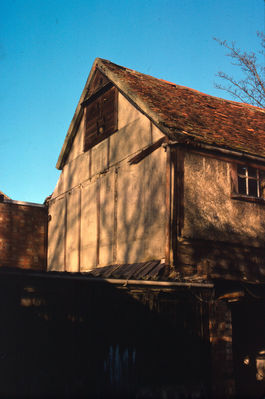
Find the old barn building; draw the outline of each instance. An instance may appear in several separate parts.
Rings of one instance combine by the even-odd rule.
[[[235,393],[260,395],[264,391],[265,362],[264,286],[265,280],[265,114],[263,109],[215,97],[116,65],[106,60],[96,59],[76,109],[56,166],[62,171],[53,193],[48,202],[49,223],[48,232],[48,271],[81,273],[92,281],[104,281],[127,289],[139,301],[158,311],[172,316],[178,325],[195,331],[201,342],[211,342],[210,366],[206,374],[211,376],[210,390],[214,397],[232,397]],[[202,365],[196,359],[196,374]],[[204,374],[204,389],[208,389]],[[246,327],[246,317],[251,321]],[[194,296],[189,298],[192,287]],[[189,323],[185,318],[190,313]],[[192,328],[190,321],[196,321]]]
[[[191,89],[148,76],[101,59],[96,59],[76,110],[57,163],[57,168],[62,170],[58,183],[48,203],[49,211],[49,231],[48,270],[82,272],[101,266],[141,263],[153,261],[172,266],[175,273],[199,278],[218,277],[248,280],[253,282],[264,281],[265,183],[265,115],[264,110],[248,105],[209,96]]]
[[[62,172],[52,195],[45,200],[45,207],[19,203],[0,195],[0,217],[7,222],[0,224],[1,266],[31,269],[22,271],[0,268],[0,293],[2,301],[10,304],[8,310],[2,309],[1,320],[10,327],[6,335],[1,335],[2,346],[9,348],[10,336],[20,330],[18,347],[23,355],[3,364],[0,393],[25,395],[105,397],[157,398],[205,398],[262,397],[265,389],[265,112],[257,107],[221,99],[122,67],[102,59],[96,58],[68,131],[56,166]],[[24,373],[18,372],[17,389],[12,383],[13,363]],[[13,359],[15,353],[11,345],[7,358]],[[36,336],[41,345],[35,346]]]

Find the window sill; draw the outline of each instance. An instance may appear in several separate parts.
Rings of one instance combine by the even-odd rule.
[[[263,198],[254,197],[241,194],[232,194],[231,197],[233,199],[248,202],[257,203],[265,205],[265,199]]]

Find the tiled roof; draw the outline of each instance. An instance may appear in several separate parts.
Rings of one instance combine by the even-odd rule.
[[[61,169],[71,146],[72,140],[82,115],[82,103],[86,98],[94,73],[99,70],[143,113],[154,122],[169,139],[181,142],[194,142],[217,146],[238,151],[265,158],[265,110],[246,104],[226,100],[208,95],[189,88],[165,81],[115,64],[107,60],[96,58],[72,120],[56,166]]]
[[[246,104],[226,100],[208,95],[186,87],[178,85],[116,65],[106,60],[98,59],[96,67],[104,73],[129,97],[152,118],[171,139],[176,140],[183,138],[242,151],[259,156],[265,157],[265,110]]]

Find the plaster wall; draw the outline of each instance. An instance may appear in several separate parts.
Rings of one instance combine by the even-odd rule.
[[[262,204],[233,199],[231,197],[231,163],[192,153],[186,152],[184,166],[184,225],[181,236],[178,240],[177,263],[185,273],[209,275],[217,277],[249,280],[254,282],[265,281],[265,264],[264,260],[265,234],[265,209]]]
[[[265,242],[265,208],[261,204],[231,199],[231,164],[227,162],[191,153],[187,153],[185,156],[184,177],[185,175],[184,192],[184,204],[185,214],[183,236],[191,238],[224,241],[256,246],[264,246]]]
[[[49,212],[51,216],[49,224],[49,239],[48,266],[49,270],[85,271],[97,266],[104,266],[115,263],[131,263],[164,258],[165,215],[165,168],[166,154],[162,148],[157,149],[137,164],[129,165],[128,160],[164,135],[142,114],[129,103],[120,93],[118,99],[118,131],[86,152],[82,152],[82,145],[84,132],[82,120],[67,160],[50,201]]]

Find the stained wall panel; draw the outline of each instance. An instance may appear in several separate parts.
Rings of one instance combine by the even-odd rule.
[[[113,169],[111,172],[107,173],[101,177],[100,182],[100,219],[99,217],[100,225],[99,253],[99,264],[103,266],[113,263],[113,251],[114,229],[114,173]]]
[[[81,229],[80,262],[80,267],[81,271],[88,270],[96,266],[97,250],[97,188],[99,182],[95,181],[83,187],[81,193],[82,191],[81,201],[82,205],[81,214]]]
[[[48,224],[48,270],[64,271],[64,259],[65,227],[65,198],[63,197],[54,201],[49,204],[49,210],[50,220]]]
[[[79,188],[74,190],[67,194],[67,221],[66,226],[67,224],[66,241],[66,271],[77,272],[79,271],[79,226],[80,220],[79,216],[80,212],[80,208],[79,204],[80,200],[80,192]]]

